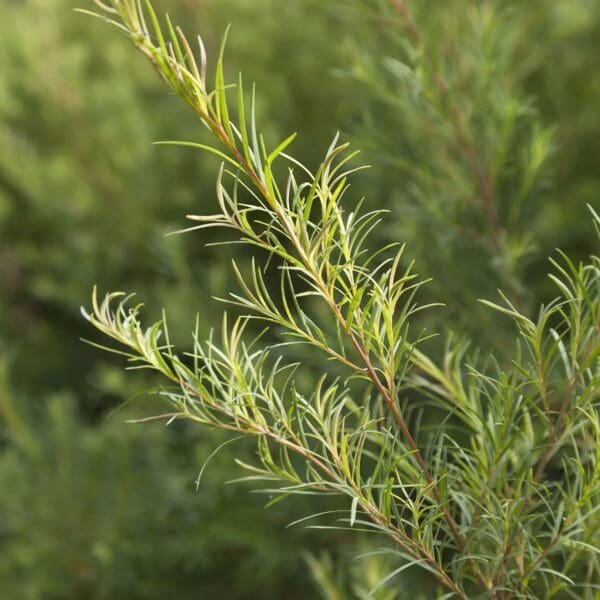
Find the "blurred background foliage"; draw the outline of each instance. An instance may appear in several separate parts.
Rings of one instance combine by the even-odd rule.
[[[284,531],[284,525],[316,507],[284,502],[264,512],[265,499],[244,486],[222,485],[240,474],[232,459],[247,452],[243,443],[225,447],[208,467],[197,492],[193,480],[222,435],[174,425],[125,425],[126,418],[161,409],[151,394],[152,378],[123,373],[121,365],[78,340],[90,334],[78,312],[88,301],[91,288],[134,290],[149,306],[166,308],[175,338],[185,340],[197,312],[205,335],[223,310],[212,298],[235,288],[229,267],[230,258],[245,259],[237,246],[204,247],[216,233],[164,237],[184,225],[187,212],[212,212],[217,161],[191,150],[152,146],[159,139],[202,140],[204,134],[191,113],[166,91],[142,57],[109,28],[72,11],[85,0],[0,0],[0,503],[0,579],[6,598],[250,598],[363,597],[385,567],[370,559],[358,570],[352,558],[364,550],[365,541],[320,535],[298,526]],[[471,338],[474,345],[503,350],[513,337],[476,299],[495,297],[498,286],[528,311],[549,298],[546,257],[559,246],[576,259],[589,255],[593,239],[585,204],[599,205],[600,5],[592,0],[550,1],[409,0],[405,2],[369,0],[163,0],[154,4],[190,33],[201,32],[212,56],[227,23],[233,24],[226,59],[230,81],[242,69],[246,82],[257,82],[258,118],[272,143],[298,130],[293,153],[308,166],[318,164],[336,130],[362,150],[361,160],[373,167],[354,178],[354,200],[364,196],[368,207],[389,209],[378,242],[405,241],[421,275],[434,278],[420,299],[446,303],[445,309],[425,312],[416,326],[444,334],[430,342],[434,347],[449,333]],[[380,598],[405,597],[398,586],[382,590]]]

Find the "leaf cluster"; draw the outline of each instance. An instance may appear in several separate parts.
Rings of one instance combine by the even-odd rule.
[[[149,327],[142,326],[140,308],[114,292],[99,300],[95,292],[91,310],[83,315],[124,354],[133,368],[151,368],[170,382],[160,393],[169,401],[173,411],[153,418],[182,419],[257,438],[258,465],[243,464],[251,481],[263,481],[276,500],[294,494],[336,494],[347,498],[348,508],[340,515],[321,514],[299,519],[328,519],[315,527],[368,531],[388,541],[384,550],[399,564],[379,583],[384,584],[411,566],[430,572],[448,597],[469,598],[553,597],[559,594],[590,595],[599,579],[597,548],[600,466],[598,400],[600,381],[600,259],[594,255],[587,264],[575,265],[564,255],[554,266],[558,297],[530,319],[509,301],[487,305],[511,319],[517,330],[516,350],[508,360],[470,356],[464,346],[450,344],[440,365],[420,349],[423,333],[409,329],[415,313],[430,306],[418,304],[415,295],[422,282],[403,261],[403,246],[369,249],[370,234],[382,215],[345,207],[352,155],[335,138],[314,174],[286,152],[294,135],[269,150],[257,127],[253,103],[247,110],[241,76],[235,87],[237,103],[232,103],[224,74],[222,45],[211,87],[207,80],[207,58],[201,39],[196,49],[168,18],[163,29],[149,2],[114,0],[109,4],[97,1],[102,16],[127,35],[214,136],[215,146],[183,142],[224,159],[217,181],[218,215],[190,216],[195,230],[221,226],[234,232],[235,240],[255,248],[257,258],[248,272],[233,264],[240,289],[228,299],[245,313],[231,323],[225,316],[220,332],[203,341],[195,334],[191,353],[179,355],[170,341],[166,318]],[[336,377],[328,368],[307,393],[296,384],[302,365],[287,361],[279,346],[246,335],[248,320],[261,319],[287,344],[307,344],[337,366]],[[429,406],[443,414],[440,426],[421,428],[412,414]],[[278,272],[279,288],[274,295],[264,280],[268,269]],[[596,228],[600,220],[592,210]]]

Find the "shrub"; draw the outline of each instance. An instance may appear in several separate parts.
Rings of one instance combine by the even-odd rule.
[[[171,411],[148,419],[185,420],[257,439],[258,464],[241,463],[251,481],[264,482],[275,501],[296,494],[338,495],[346,499],[346,509],[301,517],[300,522],[325,518],[329,529],[370,531],[385,541],[384,552],[397,563],[378,586],[412,567],[427,571],[447,597],[472,598],[552,597],[565,594],[591,598],[600,580],[596,546],[600,492],[599,417],[600,352],[599,257],[575,265],[564,253],[552,260],[556,299],[540,307],[532,318],[505,295],[499,303],[484,301],[478,310],[495,310],[512,323],[516,338],[511,353],[504,355],[491,348],[469,353],[465,345],[448,342],[441,361],[427,351],[427,333],[419,329],[419,312],[437,310],[432,302],[420,304],[422,282],[405,259],[404,246],[393,244],[370,250],[371,232],[382,218],[381,211],[361,211],[360,201],[344,208],[355,155],[336,136],[314,173],[286,152],[294,135],[269,150],[257,127],[253,104],[248,109],[241,76],[236,83],[236,103],[224,78],[222,44],[213,87],[208,86],[206,54],[201,39],[197,48],[168,19],[163,29],[149,2],[144,10],[136,0],[97,1],[102,16],[126,34],[211,133],[215,143],[169,142],[208,151],[224,160],[217,179],[218,214],[192,217],[188,231],[222,227],[254,250],[255,259],[247,270],[232,264],[240,288],[227,299],[242,316],[224,319],[220,330],[204,342],[195,334],[191,351],[178,354],[170,340],[166,318],[148,327],[141,324],[141,307],[119,293],[93,298],[91,311],[83,313],[93,326],[116,344],[106,348],[125,356],[133,367],[157,370],[166,382],[159,394],[170,403]],[[298,345],[308,346],[327,360],[318,378],[294,359]],[[248,324],[255,318],[265,323],[267,333],[251,337]],[[600,217],[591,209],[593,223],[599,233]],[[266,283],[277,277],[276,288]]]

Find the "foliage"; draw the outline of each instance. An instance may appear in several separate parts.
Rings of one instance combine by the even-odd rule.
[[[205,441],[190,440],[179,427],[167,441],[161,428],[134,428],[124,437],[122,421],[115,416],[95,427],[84,424],[77,414],[71,395],[56,392],[38,411],[27,411],[2,379],[0,390],[0,421],[4,449],[0,457],[0,477],[7,490],[0,495],[0,506],[4,518],[0,528],[2,593],[11,598],[165,598],[197,598],[199,588],[212,597],[245,598],[258,594],[271,598],[303,598],[311,591],[299,556],[286,551],[291,536],[299,546],[309,543],[305,531],[283,531],[287,517],[285,511],[275,511],[270,522],[261,517],[263,503],[248,496],[240,503],[240,489],[222,485],[222,471],[230,469],[227,454],[216,458],[211,470],[203,474],[201,493],[197,493],[190,473],[220,440],[216,435],[203,436]],[[263,521],[260,529],[247,526],[257,520]],[[9,367],[4,363],[3,376]]]
[[[4,2],[0,30],[0,257],[0,325],[5,338],[20,349],[13,358],[11,374],[24,392],[34,395],[66,387],[75,392],[84,414],[96,417],[131,392],[106,382],[121,378],[116,368],[105,377],[114,361],[99,361],[97,355],[75,341],[85,333],[76,308],[88,298],[90,277],[106,288],[134,287],[152,303],[169,309],[174,333],[187,334],[187,306],[205,306],[200,325],[205,332],[219,315],[208,300],[211,293],[225,293],[227,265],[236,252],[235,247],[213,250],[186,238],[164,238],[165,234],[177,227],[181,213],[190,205],[206,211],[213,193],[213,164],[199,159],[195,153],[174,153],[151,146],[154,141],[170,135],[183,137],[196,130],[193,115],[174,107],[151,73],[129,60],[127,44],[101,28],[89,28],[71,0]],[[282,31],[269,3],[212,2],[170,4],[169,8],[182,22],[202,22],[208,29],[221,32],[236,5],[235,21],[248,26],[247,36],[237,36],[229,54],[243,57],[253,35],[270,38],[273,49],[282,48],[291,31]],[[307,114],[293,82],[282,75],[274,78],[269,97],[257,95],[258,114],[269,109],[268,99],[286,106],[288,112],[270,121],[270,134],[279,136],[286,122],[302,116],[303,126],[324,144],[330,131],[320,113]],[[302,53],[292,56],[265,50],[245,67],[257,79],[272,65],[281,73],[287,61],[300,74],[315,69],[314,59]],[[329,24],[320,13],[307,13],[305,0],[294,0],[287,9],[300,13],[310,35],[304,42],[334,61],[333,46],[322,33]],[[306,91],[323,103],[332,103],[333,86],[309,85]],[[341,118],[346,110],[341,89],[334,103]],[[207,39],[209,51],[219,41]]]
[[[126,355],[132,367],[158,370],[169,382],[159,394],[170,401],[172,412],[154,418],[170,421],[182,419],[257,438],[259,465],[244,464],[250,481],[264,481],[277,500],[295,494],[341,495],[348,508],[324,528],[370,531],[388,542],[383,551],[397,563],[381,584],[413,566],[427,570],[449,597],[552,597],[561,593],[590,598],[600,579],[595,541],[598,527],[600,424],[597,409],[600,368],[599,258],[576,265],[564,255],[553,262],[557,299],[541,307],[532,319],[506,297],[501,304],[485,304],[512,320],[518,332],[516,348],[508,357],[496,357],[485,348],[482,359],[450,341],[440,364],[421,349],[424,335],[413,327],[418,312],[432,306],[418,304],[414,298],[422,283],[403,259],[403,246],[388,245],[369,251],[370,233],[382,216],[378,211],[361,212],[359,203],[342,209],[354,156],[336,137],[314,172],[286,153],[294,135],[269,150],[258,130],[253,104],[247,107],[241,76],[236,85],[237,104],[224,80],[222,44],[212,89],[208,84],[206,52],[200,39],[196,49],[168,18],[162,29],[151,5],[129,0],[115,0],[109,5],[96,0],[104,18],[126,34],[213,135],[215,143],[173,142],[211,152],[223,160],[217,183],[218,214],[192,217],[191,230],[219,227],[234,231],[236,240],[255,248],[256,261],[247,269],[233,263],[240,290],[228,300],[244,314],[235,320],[224,318],[221,331],[203,342],[196,332],[191,352],[177,355],[164,318],[146,329],[140,321],[140,307],[114,293],[100,300],[95,296],[87,320],[119,346],[112,351]],[[332,364],[318,379],[292,360],[298,344],[309,345]],[[280,343],[246,334],[251,319],[262,320]],[[275,270],[280,283],[276,295],[268,289],[265,274]],[[548,135],[531,130],[531,147],[545,146]],[[433,427],[426,418],[420,428],[417,412],[426,409],[438,416]],[[528,152],[523,179],[529,178],[537,154]],[[302,520],[331,516],[328,511]]]
[[[465,3],[460,0],[440,3],[432,10],[429,2],[394,0],[362,13],[373,25],[364,32],[370,41],[353,41],[349,51],[351,63],[346,75],[370,93],[358,139],[378,165],[369,181],[370,193],[394,209],[386,228],[390,239],[403,238],[421,269],[433,278],[434,296],[445,304],[456,329],[486,344],[506,350],[510,340],[501,321],[476,309],[477,298],[490,296],[501,286],[525,314],[530,314],[538,303],[551,299],[553,292],[547,284],[545,258],[558,244],[581,260],[594,242],[588,227],[581,226],[586,204],[596,200],[588,191],[574,189],[562,165],[566,156],[577,156],[578,151],[564,146],[578,128],[583,108],[558,78],[567,76],[568,68],[557,68],[555,63],[576,52],[580,42],[589,47],[600,12],[594,3],[574,2],[567,6],[541,2],[505,2]],[[540,88],[531,82],[544,77],[552,79],[549,97],[540,101]],[[550,116],[541,109],[565,96],[559,112]],[[434,315],[429,315],[441,327],[447,326]],[[561,146],[560,158],[554,151]]]
[[[219,314],[208,302],[208,295],[225,289],[227,265],[236,248],[207,249],[190,238],[166,238],[185,207],[196,203],[205,211],[206,199],[213,188],[213,166],[190,153],[184,156],[154,149],[150,143],[169,133],[184,137],[194,126],[193,116],[175,109],[151,73],[129,61],[128,46],[103,28],[90,28],[88,21],[72,11],[73,0],[3,2],[0,34],[0,333],[10,358],[2,400],[19,408],[41,460],[32,465],[18,436],[2,413],[0,504],[10,513],[0,541],[2,590],[12,597],[43,597],[47,594],[79,598],[84,584],[87,597],[164,597],[167,588],[180,594],[237,597],[305,595],[310,584],[300,556],[286,552],[288,545],[319,550],[323,545],[301,529],[282,530],[292,518],[286,505],[264,513],[264,498],[221,484],[231,477],[232,457],[228,446],[206,471],[198,491],[193,483],[207,455],[225,439],[219,432],[197,435],[187,427],[166,430],[158,425],[151,434],[123,424],[126,413],[117,412],[105,423],[108,411],[153,385],[143,376],[124,378],[117,360],[103,360],[78,339],[87,333],[77,309],[88,298],[90,277],[105,287],[134,286],[151,304],[168,306],[174,336],[187,331],[187,308],[204,307],[199,325],[204,333]],[[175,12],[180,19],[201,21],[219,32],[232,5],[214,1],[201,4],[178,3]],[[248,3],[244,11],[237,5],[240,21],[285,43],[276,19],[268,20],[269,7]],[[282,75],[271,94],[297,115],[291,88]],[[319,48],[317,38],[326,25],[316,14],[303,20],[315,24],[313,48]],[[78,547],[71,549],[62,533],[69,518]],[[319,114],[305,116],[305,127],[320,132]],[[238,36],[230,52],[242,56],[248,40]],[[95,547],[108,547],[112,558],[102,563],[93,552]],[[299,71],[313,67],[303,54],[291,61]],[[76,555],[85,565],[84,572],[74,571],[69,558]],[[39,486],[42,474],[61,470],[67,471],[63,478],[44,475],[44,489]],[[236,444],[236,456],[251,455],[248,445]],[[283,58],[265,52],[264,61],[283,64]],[[151,549],[169,547],[173,562]],[[180,586],[180,569],[185,561],[187,588]],[[263,61],[252,65],[257,77],[265,68]],[[280,124],[271,121],[272,134],[278,134]],[[296,1],[298,13],[305,4]]]

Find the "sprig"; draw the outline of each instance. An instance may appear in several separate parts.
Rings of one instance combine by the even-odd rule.
[[[141,322],[141,306],[112,293],[100,301],[94,291],[91,311],[83,315],[126,356],[132,368],[152,368],[170,382],[161,392],[175,410],[159,418],[181,418],[257,438],[259,465],[244,465],[253,481],[263,481],[276,499],[306,493],[343,495],[348,501],[347,515],[328,527],[368,531],[386,536],[393,543],[390,552],[401,564],[382,583],[411,566],[429,570],[452,596],[465,599],[479,593],[489,598],[529,597],[560,592],[565,582],[592,587],[599,573],[593,545],[600,510],[598,399],[600,388],[600,259],[576,267],[565,257],[554,263],[558,299],[541,309],[536,320],[525,316],[506,297],[503,304],[484,303],[513,320],[518,336],[516,352],[507,359],[469,355],[464,344],[449,343],[441,365],[418,348],[422,333],[411,331],[415,313],[431,305],[418,305],[415,295],[423,283],[405,261],[403,244],[369,250],[370,235],[382,213],[361,211],[360,203],[345,209],[354,154],[336,136],[314,174],[287,152],[294,134],[269,150],[256,122],[253,99],[248,112],[240,75],[234,104],[223,68],[224,39],[217,60],[213,87],[207,82],[207,54],[200,39],[196,49],[168,17],[163,28],[148,1],[113,0],[108,4],[97,1],[101,16],[125,33],[212,133],[215,145],[193,142],[167,142],[210,152],[223,159],[216,185],[219,213],[188,216],[194,224],[183,231],[224,228],[268,259],[245,270],[235,262],[232,267],[240,288],[228,298],[244,315],[231,323],[225,316],[219,333],[202,342],[196,330],[191,352],[179,355],[169,339],[166,318],[146,328]],[[269,346],[261,336],[252,338],[247,330],[251,318],[285,336],[284,343],[306,343],[338,365],[337,376],[325,369],[309,391],[300,388],[297,375],[304,365],[287,362],[280,345]],[[420,430],[411,414],[427,405],[442,413],[441,424],[433,430]],[[264,276],[268,268],[278,271],[279,285],[274,291]],[[547,474],[550,466],[560,469],[562,486]],[[592,565],[582,576],[576,569],[585,559]]]

